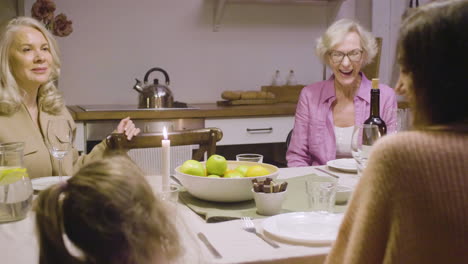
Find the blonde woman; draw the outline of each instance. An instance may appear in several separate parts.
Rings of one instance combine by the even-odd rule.
[[[32,178],[45,176],[58,175],[58,163],[50,155],[45,143],[47,122],[54,119],[65,119],[70,121],[74,134],[76,127],[73,120],[66,108],[62,98],[54,84],[59,77],[60,69],[59,51],[55,40],[49,31],[45,29],[43,25],[35,19],[27,17],[21,17],[10,20],[0,33],[0,142],[13,142],[18,141],[25,142],[25,165]],[[104,142],[95,147],[93,151],[87,156],[78,157],[78,153],[75,148],[64,159],[63,171],[66,175],[70,175],[83,164],[90,160],[101,157],[106,147]],[[125,132],[129,139],[138,134],[140,130],[136,128],[130,118],[125,118],[118,124],[117,131],[121,133]]]
[[[126,156],[114,156],[90,163],[81,168],[74,176],[64,183],[53,186],[41,192],[38,197],[35,204],[36,218],[36,226],[39,240],[41,264],[83,263],[97,264],[102,263],[125,264],[136,263],[140,264],[167,263],[178,258],[181,252],[179,238],[173,221],[160,201],[156,199],[149,185],[144,178],[140,169]]]
[[[299,98],[295,116],[295,122],[289,147],[286,156],[289,167],[320,165],[337,158],[351,157],[350,143],[354,125],[362,124],[369,117],[370,107],[370,95],[371,83],[361,71],[362,67],[372,61],[377,51],[375,38],[357,22],[347,19],[341,19],[332,24],[317,42],[316,51],[317,55],[333,72],[332,76],[327,80],[312,84],[303,88]],[[380,84],[380,114],[388,127],[394,127],[396,120],[395,110],[397,106],[396,95],[390,87]]]

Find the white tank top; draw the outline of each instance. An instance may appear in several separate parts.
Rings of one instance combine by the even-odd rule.
[[[336,155],[337,159],[342,158],[348,158],[352,157],[351,152],[351,139],[354,128],[354,126],[346,127],[339,127],[335,126],[334,129],[336,141]]]

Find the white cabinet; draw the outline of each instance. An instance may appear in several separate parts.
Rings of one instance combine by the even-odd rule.
[[[325,5],[332,2],[341,2],[346,0],[218,0],[214,4],[214,12],[213,31],[218,31],[220,23],[226,7],[228,3],[245,4],[251,3],[274,4],[318,4]]]
[[[263,117],[239,118],[205,119],[205,127],[216,127],[221,129],[223,133],[223,137],[221,141],[216,144],[219,145],[255,144],[270,143],[276,143],[285,142],[288,134],[294,125],[294,116],[282,116],[278,117]]]

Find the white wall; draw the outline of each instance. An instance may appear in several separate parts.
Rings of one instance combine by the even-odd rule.
[[[137,104],[137,93],[132,89],[135,77],[141,79],[150,67],[161,67],[168,71],[171,78],[171,88],[176,100],[191,103],[214,102],[219,99],[223,90],[257,90],[262,85],[268,85],[276,69],[280,69],[283,79],[290,69],[294,69],[298,83],[307,84],[322,80],[323,68],[314,54],[315,40],[335,18],[359,16],[365,26],[370,20],[363,10],[371,10],[370,0],[348,0],[335,6],[309,5],[230,4],[226,7],[219,32],[213,32],[212,27],[214,0],[61,0],[56,2],[57,12],[64,12],[73,22],[74,31],[70,36],[58,39],[62,54],[62,73],[59,85],[64,93],[67,104]],[[25,0],[26,15],[29,15],[33,0]],[[154,73],[150,77],[163,79],[162,75]]]
[[[399,31],[402,20],[402,15],[408,7],[410,0],[388,1],[376,0],[372,0],[372,30],[375,35],[383,37],[383,42],[381,62],[380,73],[380,78],[383,82],[388,84],[392,87],[396,86],[399,74],[399,68],[397,64],[397,49],[396,49]],[[429,0],[419,0],[420,5],[426,4],[432,1]],[[405,100],[403,96],[398,96],[398,100]]]

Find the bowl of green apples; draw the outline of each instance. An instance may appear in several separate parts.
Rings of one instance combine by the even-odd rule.
[[[187,160],[181,165],[175,168],[175,176],[182,184],[191,195],[202,200],[220,202],[239,202],[253,199],[252,188],[252,179],[263,180],[268,177],[275,180],[279,174],[278,167],[270,164],[244,161],[239,161],[227,160],[223,157],[219,155],[213,155],[205,162],[200,162],[193,160]]]

